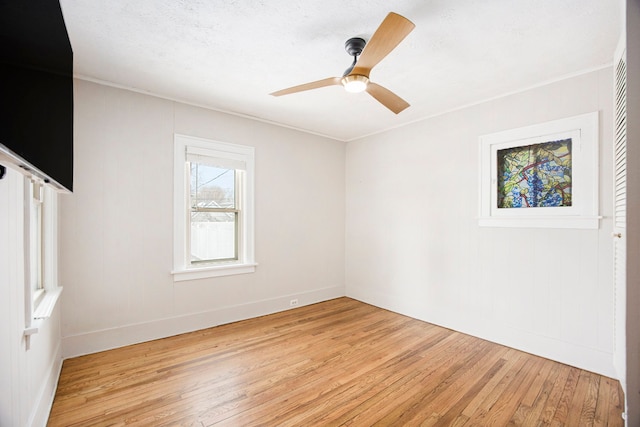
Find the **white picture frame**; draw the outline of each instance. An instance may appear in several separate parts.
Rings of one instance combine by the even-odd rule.
[[[597,229],[601,218],[598,214],[598,187],[599,165],[598,160],[599,112],[585,114],[485,135],[479,137],[480,153],[479,211],[479,226],[486,227],[569,228]],[[571,139],[571,206],[551,207],[498,207],[499,184],[498,175],[498,151],[513,148],[524,147],[567,139]]]

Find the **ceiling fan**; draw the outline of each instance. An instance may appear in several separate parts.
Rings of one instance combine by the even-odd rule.
[[[391,11],[383,21],[367,43],[362,38],[354,37],[346,41],[345,46],[346,51],[354,58],[352,65],[344,72],[342,77],[332,77],[288,88],[271,93],[274,96],[280,96],[318,88],[335,85],[343,85],[348,92],[360,92],[365,91],[390,110],[397,114],[410,106],[407,102],[391,91],[369,80],[369,75],[372,69],[376,65],[385,57],[414,29],[415,25],[406,18]]]

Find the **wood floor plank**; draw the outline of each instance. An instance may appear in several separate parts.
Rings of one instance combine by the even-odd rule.
[[[556,377],[552,388],[539,418],[541,426],[550,426],[554,417],[564,390],[565,384],[567,383],[570,374],[574,368],[566,365],[559,365],[559,371]]]
[[[493,394],[497,400],[499,393],[499,384],[503,384],[503,378],[507,374],[514,364],[519,358],[511,357],[509,355],[517,352],[511,349],[507,349],[506,353],[501,359],[503,362],[500,368],[496,374],[484,384],[482,388],[462,411],[462,414],[468,422],[474,414],[487,411],[480,410],[480,406],[484,403],[489,401],[491,406],[495,400],[490,398]]]
[[[518,372],[518,376],[507,387],[492,407],[491,412],[487,418],[489,422],[488,425],[507,425],[512,419],[526,392],[529,388],[538,371],[542,366],[545,361],[540,358],[535,358],[531,357],[530,361]]]
[[[596,408],[600,383],[600,376],[589,372],[585,375],[587,383],[581,411],[579,421],[579,425],[593,426],[594,424]],[[577,402],[575,406],[579,405]]]
[[[372,426],[463,426],[513,425],[532,426],[569,425],[622,426],[622,391],[617,381],[511,349],[346,298],[338,299],[204,330],[71,359],[64,362],[49,420],[49,426],[284,426]]]
[[[610,400],[610,395],[613,390],[611,389],[612,385],[608,378],[602,378],[598,389],[598,393],[593,425],[600,427],[606,426],[608,422],[608,416]]]
[[[445,406],[448,409],[442,414],[433,413],[432,416],[422,421],[420,425],[424,427],[440,425],[450,425],[454,423],[463,411],[481,391],[485,386],[502,368],[506,362],[501,356],[503,352],[495,352],[495,358],[490,359],[491,365],[484,373],[481,377],[477,375],[481,372],[473,372],[474,377],[468,380],[472,382],[471,387],[460,387],[457,394],[447,398],[451,403]],[[425,412],[431,407],[443,405],[435,399],[420,411]]]
[[[558,402],[551,425],[555,427],[565,425],[567,418],[571,409],[571,403],[575,394],[579,378],[581,371],[576,368],[571,368],[561,396]]]
[[[519,374],[524,365],[528,362],[525,354],[512,350],[507,357],[507,362],[503,368],[503,372],[500,376],[500,381],[492,387],[480,405],[477,406],[475,411],[469,416],[469,420],[465,426],[477,426],[479,427],[489,425],[488,419],[493,416],[493,409],[495,404],[509,386],[515,379],[520,379]]]
[[[536,420],[540,420],[541,416],[555,385],[557,378],[561,375],[560,372],[563,365],[548,361],[550,362],[546,364],[549,368],[546,378],[539,388],[532,386],[530,389],[537,393],[535,400],[531,403],[530,408],[527,412],[522,422],[522,425],[535,425]],[[522,403],[529,403],[524,398]]]

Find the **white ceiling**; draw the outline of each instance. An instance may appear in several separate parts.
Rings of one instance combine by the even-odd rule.
[[[621,2],[616,0],[324,0],[320,1],[240,0],[60,0],[74,54],[74,69],[76,76],[272,122],[347,141],[467,105],[610,64],[621,29]],[[357,35],[368,40],[389,11],[401,14],[417,24],[415,30],[371,72],[371,79],[406,99],[412,105],[396,116],[366,93],[348,94],[338,85],[276,98],[269,95],[273,91],[315,80],[342,75],[353,59],[344,51],[344,41]]]

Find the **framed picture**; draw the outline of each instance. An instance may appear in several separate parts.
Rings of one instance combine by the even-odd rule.
[[[598,203],[598,141],[599,129],[597,112],[486,135],[480,137],[480,226],[509,227],[583,228],[599,228]]]

